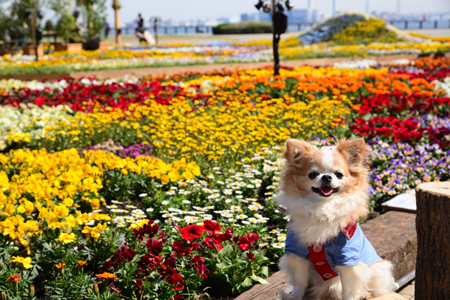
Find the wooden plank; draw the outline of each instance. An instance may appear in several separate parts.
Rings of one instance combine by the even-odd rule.
[[[415,191],[413,189],[411,192],[398,195],[393,198],[392,199],[381,204],[383,209],[388,210],[393,210],[416,213],[417,207],[415,195]]]

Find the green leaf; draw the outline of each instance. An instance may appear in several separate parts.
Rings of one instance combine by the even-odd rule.
[[[269,282],[258,276],[254,275],[252,275],[251,278],[252,279],[255,281],[256,281],[262,284],[270,284]]]
[[[265,266],[261,268],[261,272],[264,276],[268,277],[268,268],[269,267]]]
[[[233,248],[229,243],[228,245],[221,249],[219,253],[224,256],[228,256],[233,252]]]
[[[245,278],[245,279],[242,284],[242,287],[247,288],[251,287],[253,284],[253,283],[250,277],[249,277]]]

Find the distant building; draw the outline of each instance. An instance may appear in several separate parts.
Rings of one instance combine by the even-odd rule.
[[[287,12],[288,18],[288,22],[296,23],[301,22],[306,22],[310,20],[308,12],[308,9],[293,9]]]
[[[241,13],[240,18],[241,22],[247,22],[252,20],[250,19],[252,19],[250,14],[246,13],[242,14]]]
[[[257,19],[253,20],[256,21],[266,22],[270,22],[272,21],[271,14],[272,13],[266,13],[262,11],[259,11],[257,15]]]

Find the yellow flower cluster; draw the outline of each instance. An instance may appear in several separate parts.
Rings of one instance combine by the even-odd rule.
[[[315,136],[327,136],[329,128],[333,127],[337,120],[350,112],[348,101],[344,95],[341,99],[326,98],[309,102],[299,102],[289,95],[279,99],[263,100],[258,97],[249,97],[243,88],[241,93],[238,89],[235,93],[221,92],[217,93],[217,99],[209,99],[209,106],[193,109],[190,102],[180,99],[173,99],[169,105],[162,105],[150,100],[145,106],[132,105],[128,111],[116,110],[108,114],[97,112],[90,114],[79,114],[69,119],[70,125],[65,123],[48,131],[47,135],[54,139],[72,139],[110,132],[120,136],[134,136],[139,141],[151,141],[156,156],[165,160],[171,160],[180,156],[187,159],[194,159],[207,165],[216,163],[210,160],[222,159],[235,162],[246,152],[262,144],[278,144],[290,137],[311,138]],[[161,164],[161,161],[145,157],[138,157],[135,167],[140,168],[142,162],[148,165]],[[150,176],[159,178],[161,170],[165,171],[162,165],[154,168],[147,167],[145,172]],[[190,179],[200,171],[188,166],[180,179]],[[89,162],[101,162],[105,154],[98,154],[91,151],[88,155]],[[119,160],[108,159],[104,165],[112,169],[116,163],[125,164],[130,160],[125,159]],[[167,177],[161,176],[163,185],[168,180],[179,180],[176,173],[168,172]],[[129,167],[121,170],[131,170],[136,171]]]
[[[342,57],[349,56],[362,56],[378,54],[382,55],[388,53],[385,51],[392,51],[392,53],[404,52],[406,53],[412,50],[414,51],[419,50],[423,52],[447,52],[450,48],[450,42],[442,43],[435,42],[433,43],[413,43],[399,42],[397,43],[372,43],[368,45],[339,45],[326,47],[316,44],[280,49],[279,53],[282,59],[293,59],[307,57],[322,57],[333,56],[337,57],[342,56]]]
[[[362,22],[355,22],[354,26],[345,28],[340,32],[336,34],[332,37],[332,41],[337,44],[343,45],[356,44],[369,44],[374,42],[385,43],[393,43],[397,42],[401,40],[395,33],[391,31],[386,28],[386,22],[380,19],[372,19]]]
[[[200,169],[194,162],[188,163],[183,159],[167,164],[155,158],[143,157],[136,159],[123,159],[101,151],[91,151],[83,158],[73,149],[52,153],[47,153],[46,149],[30,151],[19,150],[9,152],[9,155],[0,154],[0,232],[11,239],[19,241],[24,247],[28,248],[32,238],[58,229],[62,231],[57,240],[67,244],[75,241],[75,235],[71,233],[74,228],[78,228],[92,221],[109,221],[111,216],[99,213],[85,214],[78,209],[86,202],[90,208],[95,210],[106,204],[104,199],[99,194],[99,190],[103,187],[102,178],[104,170],[117,170],[125,174],[132,172],[139,174],[145,174],[155,179],[160,179],[162,183],[172,181],[192,178],[200,174]],[[98,239],[101,231],[107,230],[106,222],[93,227],[85,226],[82,231],[88,238]]]

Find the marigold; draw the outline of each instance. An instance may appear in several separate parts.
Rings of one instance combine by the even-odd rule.
[[[67,265],[64,263],[60,263],[56,265],[56,268],[61,269],[65,267]]]
[[[27,269],[32,268],[31,259],[30,257],[25,258],[17,256],[13,256],[13,258],[10,262],[10,263],[14,262],[19,263],[21,263],[25,269]]]
[[[60,233],[59,237],[55,240],[60,241],[65,243],[63,244],[66,244],[76,242],[76,238],[74,233],[66,233],[62,232],[64,233]]]
[[[77,264],[77,266],[81,268],[82,267],[87,264],[87,262],[83,260],[78,260],[76,264]]]
[[[14,274],[6,279],[8,280],[6,281],[13,283],[13,284],[17,284],[21,279],[20,280],[20,275],[21,273],[17,274]]]
[[[117,279],[116,275],[115,275],[111,273],[105,272],[101,274],[97,274],[96,277],[101,281],[106,280],[104,279],[108,279],[117,280]]]

